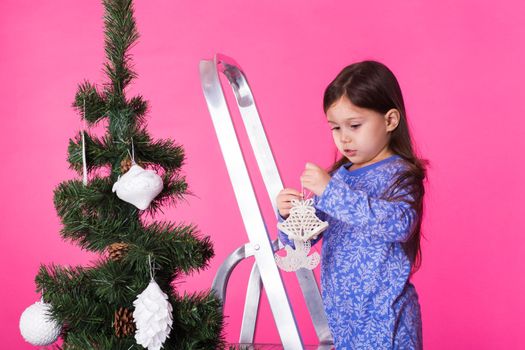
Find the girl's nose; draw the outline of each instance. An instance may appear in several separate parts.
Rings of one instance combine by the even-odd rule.
[[[346,134],[342,134],[341,137],[341,142],[347,143],[351,141],[351,140],[350,136]]]

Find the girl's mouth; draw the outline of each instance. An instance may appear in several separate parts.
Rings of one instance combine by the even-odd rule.
[[[347,155],[351,156],[355,155],[356,151],[357,150],[344,149],[346,150],[344,150]]]

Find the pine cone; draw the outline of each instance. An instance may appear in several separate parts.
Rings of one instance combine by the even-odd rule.
[[[130,157],[128,155],[126,158],[121,161],[120,170],[121,168],[121,174],[123,174],[127,172],[131,167],[132,165],[132,161]],[[144,167],[144,165],[142,162],[138,161],[136,161],[136,164],[142,167]]]
[[[116,312],[115,310],[114,325],[115,335],[119,338],[123,337],[128,336],[134,333],[135,329],[135,325],[132,312],[126,308],[120,307]]]
[[[127,243],[121,242],[117,242],[108,246],[109,258],[114,261],[117,261],[121,259],[126,254],[129,249],[129,245]]]
[[[132,166],[132,162],[130,157],[127,157],[121,161],[120,169],[122,174],[126,173],[131,167]]]

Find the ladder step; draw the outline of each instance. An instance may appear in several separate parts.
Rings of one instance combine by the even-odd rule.
[[[227,349],[230,350],[284,350],[282,344],[266,344],[262,343],[254,344],[238,344],[231,343],[227,345]],[[333,345],[324,345],[320,344],[318,345],[305,345],[303,350],[329,350],[334,349]]]

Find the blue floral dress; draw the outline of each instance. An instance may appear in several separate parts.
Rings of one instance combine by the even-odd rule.
[[[333,174],[323,193],[313,197],[317,215],[321,220],[329,222],[329,227],[322,233],[321,272],[321,290],[324,307],[337,350],[354,349],[422,349],[422,327],[420,306],[414,285],[409,280],[411,264],[401,245],[409,236],[417,214],[406,201],[388,201],[380,198],[407,164],[399,155],[393,155],[378,162],[350,171],[346,169],[353,163],[347,162]],[[280,240],[285,244],[294,246],[285,233],[278,231]],[[411,194],[399,192],[406,199]],[[279,223],[286,220],[278,214]]]

